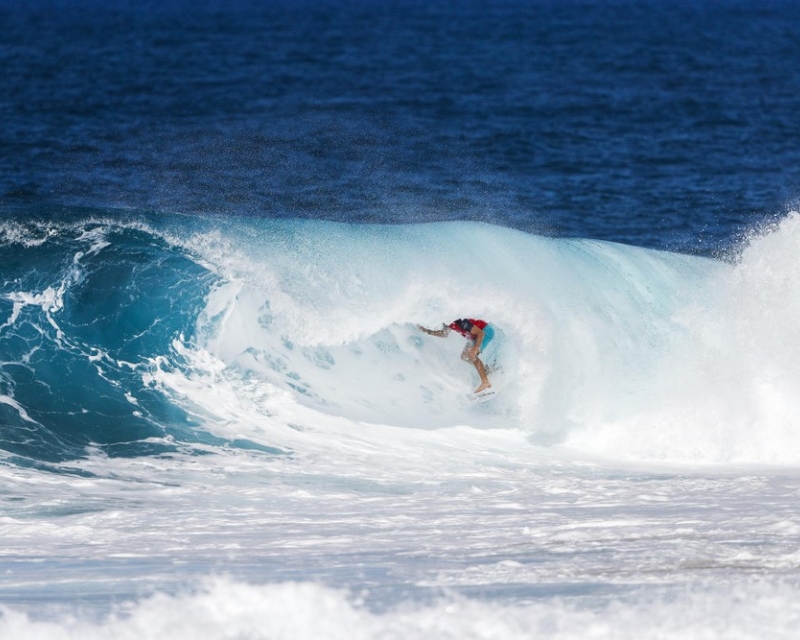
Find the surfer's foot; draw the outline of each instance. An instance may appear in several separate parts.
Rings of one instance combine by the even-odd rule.
[[[479,387],[475,389],[474,393],[477,394],[482,392],[490,388],[491,387],[491,383],[487,381],[488,382],[483,382]]]

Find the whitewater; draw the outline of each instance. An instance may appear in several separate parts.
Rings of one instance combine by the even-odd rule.
[[[0,224],[0,437],[2,441],[0,637],[340,638],[620,638],[791,637],[800,617],[798,568],[800,373],[796,321],[800,314],[800,214],[793,213],[745,239],[737,250],[713,259],[587,239],[551,238],[472,221],[393,225],[75,211],[57,216],[15,216]],[[460,360],[462,338],[430,339],[416,325],[436,326],[464,316],[487,318],[499,331],[490,355],[497,399],[477,406],[467,399],[478,375]]]

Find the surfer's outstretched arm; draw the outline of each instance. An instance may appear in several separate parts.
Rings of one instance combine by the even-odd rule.
[[[450,328],[444,325],[443,324],[442,329],[438,330],[432,330],[427,328],[420,325],[416,325],[420,330],[429,335],[443,338],[447,336],[450,332]]]

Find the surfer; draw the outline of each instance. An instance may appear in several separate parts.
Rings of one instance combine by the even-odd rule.
[[[441,330],[432,330],[417,324],[419,329],[429,335],[444,338],[453,330],[459,333],[469,341],[462,352],[461,356],[462,360],[472,363],[475,367],[481,379],[481,383],[473,393],[478,394],[485,391],[491,387],[484,364],[478,357],[494,336],[494,329],[486,321],[477,319],[458,319],[447,325],[443,325]]]

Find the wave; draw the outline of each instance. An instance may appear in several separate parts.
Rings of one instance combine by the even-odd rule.
[[[752,239],[735,263],[582,239],[552,239],[483,224],[454,222],[419,225],[353,225],[312,221],[74,213],[46,216],[18,213],[0,225],[0,425],[3,450],[24,460],[58,462],[90,454],[137,455],[221,445],[251,447],[278,454],[291,447],[277,435],[277,426],[332,419],[426,429],[458,425],[525,430],[536,444],[564,444],[592,453],[624,458],[723,461],[795,462],[800,407],[795,390],[800,380],[794,326],[800,302],[795,262],[800,216],[791,213],[774,230]],[[478,381],[474,369],[459,360],[463,340],[454,335],[443,341],[421,334],[415,325],[437,325],[462,316],[483,317],[499,328],[492,359],[496,401],[474,406],[466,396]]]
[[[4,637],[32,637],[50,639],[140,638],[146,628],[149,637],[196,638],[200,637],[299,638],[355,637],[360,638],[528,638],[532,637],[585,638],[588,627],[596,638],[636,639],[692,637],[723,637],[735,630],[736,638],[793,638],[800,613],[797,603],[798,587],[789,580],[743,578],[732,585],[706,584],[673,588],[665,587],[647,596],[636,594],[614,601],[597,597],[590,610],[569,598],[540,598],[518,605],[489,603],[446,593],[429,603],[411,603],[381,611],[370,611],[356,595],[311,583],[250,584],[217,577],[186,589],[178,595],[159,593],[136,601],[119,603],[107,616],[93,618],[83,613],[67,617],[57,612],[44,621],[8,606],[0,608],[0,634]]]

